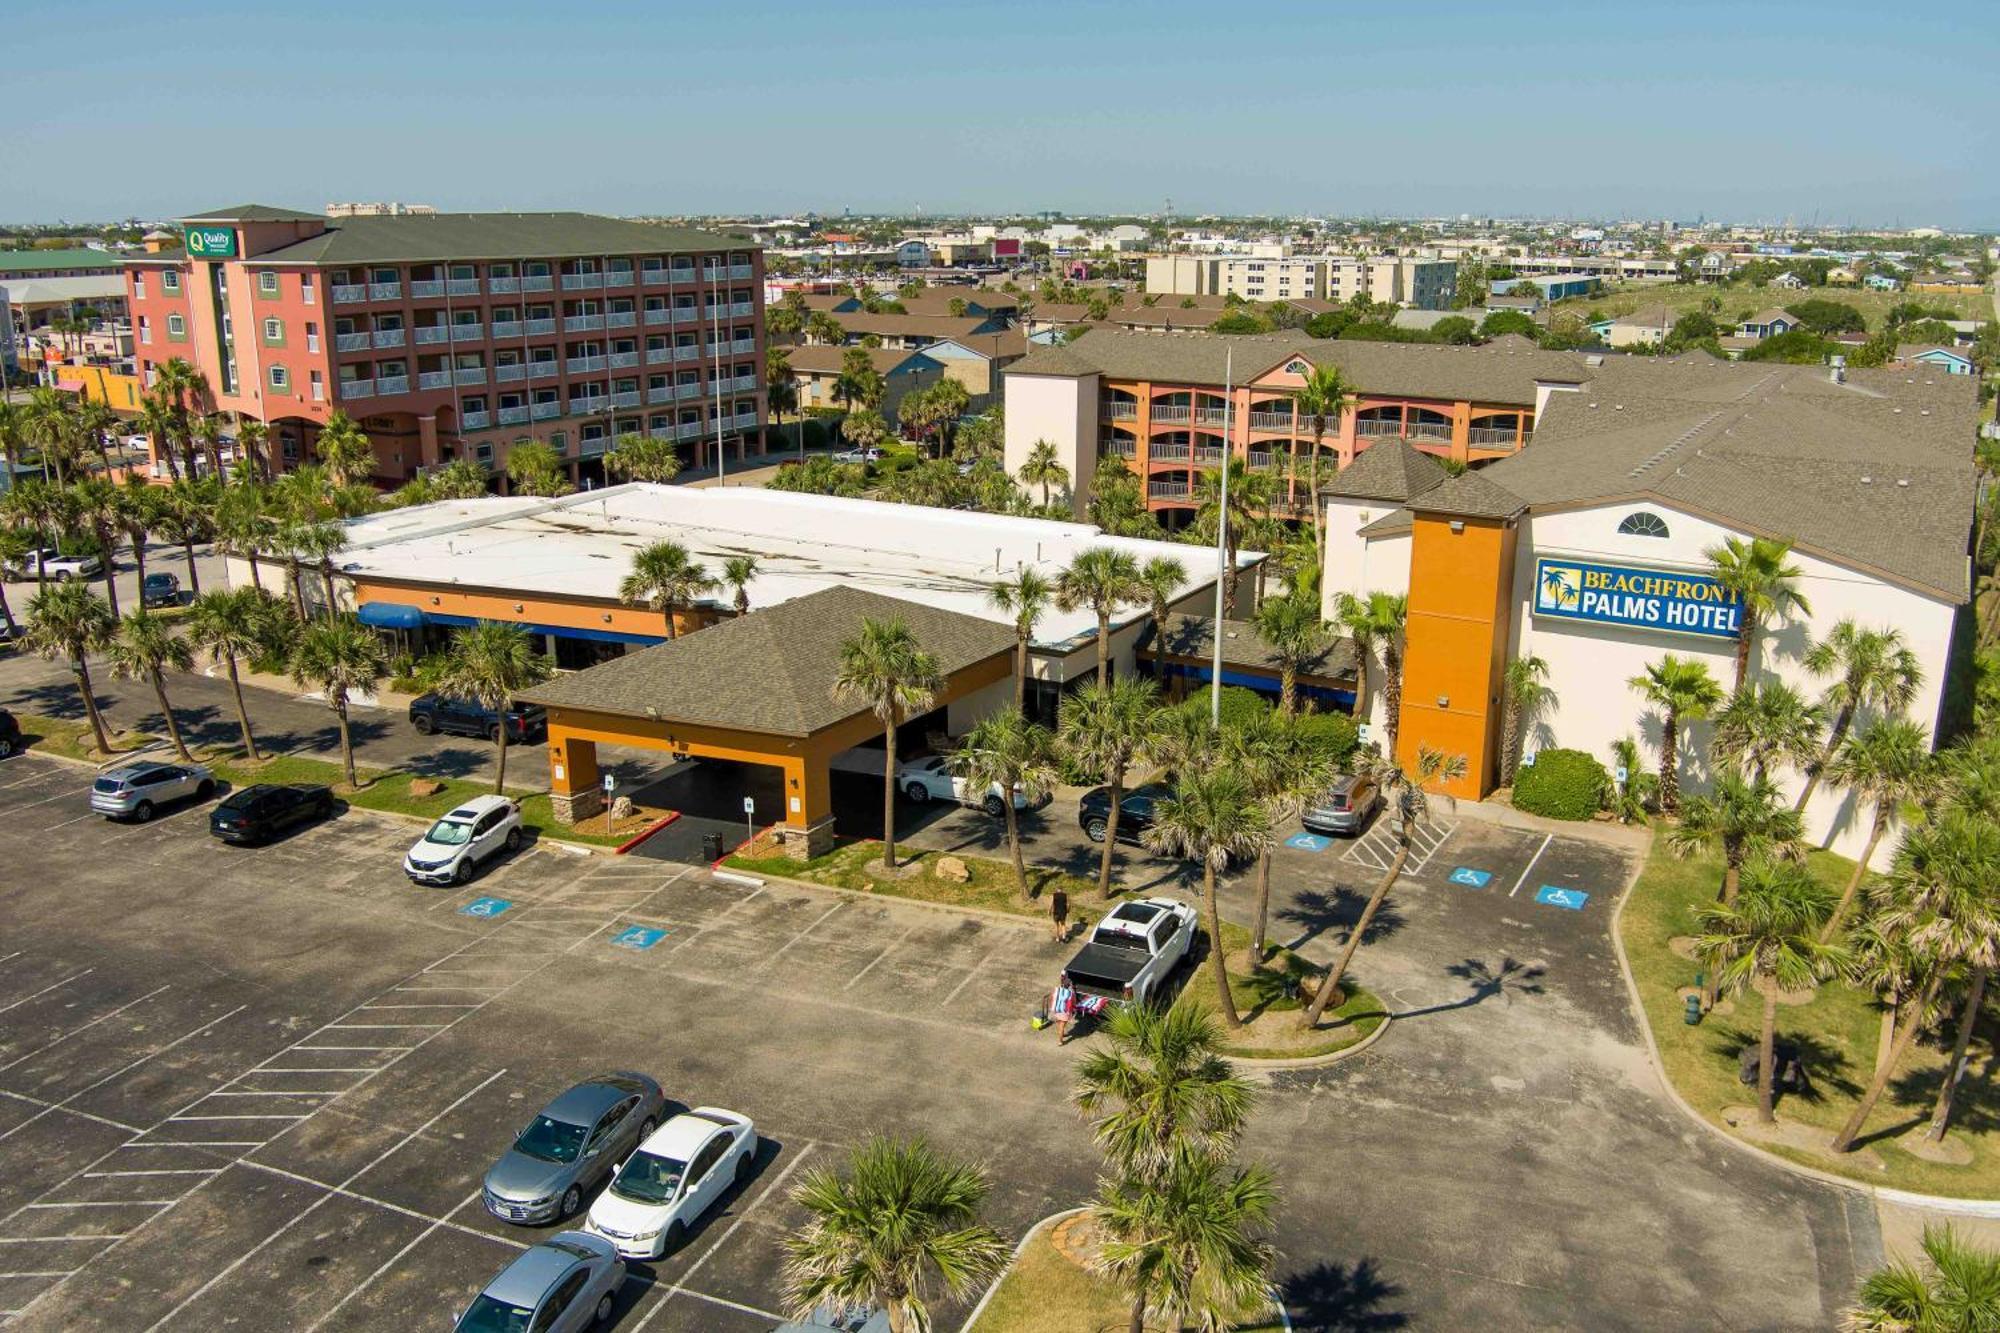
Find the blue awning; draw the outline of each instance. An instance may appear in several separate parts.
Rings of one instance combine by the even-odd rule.
[[[418,607],[392,602],[363,602],[357,608],[357,618],[362,624],[383,628],[406,630],[421,628],[425,622],[424,614]]]
[[[649,646],[666,641],[664,635],[641,635],[511,620],[502,623],[516,624],[531,634],[639,646]],[[463,628],[481,623],[477,618],[423,612],[423,623],[435,626]]]

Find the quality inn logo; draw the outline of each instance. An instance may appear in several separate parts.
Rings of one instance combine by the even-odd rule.
[[[1544,565],[1541,572],[1537,592],[1537,609],[1559,611],[1575,609],[1579,605],[1582,576],[1580,569],[1568,566]]]

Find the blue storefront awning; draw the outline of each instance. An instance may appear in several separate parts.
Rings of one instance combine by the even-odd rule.
[[[424,613],[415,606],[390,602],[363,602],[357,608],[357,618],[363,624],[381,628],[408,630],[421,628],[425,622]]]
[[[476,618],[426,612],[418,607],[400,603],[372,601],[357,606],[357,617],[361,623],[378,628],[410,630],[431,626],[445,628],[466,628],[480,623]],[[647,646],[665,641],[664,635],[645,635],[516,621],[505,621],[518,625],[531,634],[600,642],[620,643],[632,646]]]

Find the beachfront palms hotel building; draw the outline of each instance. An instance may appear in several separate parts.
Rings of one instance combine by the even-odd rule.
[[[643,433],[675,441],[689,467],[762,452],[764,431],[762,255],[746,238],[574,213],[438,214],[342,218],[246,204],[180,219],[182,245],[128,258],[124,271],[138,373],[150,386],[167,360],[182,357],[203,373],[213,393],[212,407],[269,424],[273,461],[281,468],[311,460],[313,440],[335,409],[358,421],[376,446],[376,480],[391,485],[459,457],[499,470],[512,443],[533,438],[554,446],[578,480],[596,474],[603,451],[618,434]]]

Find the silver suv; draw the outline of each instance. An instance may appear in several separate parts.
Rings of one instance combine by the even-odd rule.
[[[205,800],[215,793],[216,783],[209,769],[199,764],[142,761],[100,773],[93,785],[90,798],[91,809],[108,817],[146,822],[151,819],[160,807],[189,798]]]
[[[1329,791],[1309,804],[1301,813],[1301,823],[1306,829],[1323,834],[1358,835],[1366,829],[1370,819],[1383,802],[1375,779],[1365,776],[1343,775],[1337,778]]]

